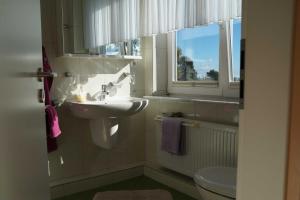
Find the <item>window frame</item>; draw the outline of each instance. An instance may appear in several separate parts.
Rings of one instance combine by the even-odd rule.
[[[175,84],[190,85],[217,85],[219,81],[220,80],[208,80],[210,79],[205,80],[201,80],[185,81],[177,81],[177,56],[175,56],[175,62],[174,60],[175,65],[173,69],[172,76],[173,81],[171,81]],[[175,47],[174,47],[177,54],[177,35],[176,33],[178,32],[175,32]],[[218,25],[220,37],[219,38],[219,43],[221,43],[221,28],[219,23]],[[220,45],[219,47],[219,54],[220,52]],[[196,27],[194,28],[198,28],[200,27]],[[220,63],[219,64],[220,66]]]
[[[229,83],[231,87],[239,87],[240,83],[240,81],[234,81],[233,68],[232,49],[233,51],[233,25],[234,19],[231,19],[230,22],[230,31],[229,40],[230,38],[229,53],[230,58],[229,61],[230,59],[229,68]],[[241,23],[242,23],[241,19],[237,19],[241,21]]]
[[[230,82],[231,64],[231,32],[231,24],[227,22],[223,22],[219,23],[220,29],[220,37],[219,60],[219,80],[217,81],[210,80],[190,81],[175,81],[177,71],[176,70],[177,64],[176,47],[177,49],[176,38],[176,32],[172,32],[168,33],[167,39],[168,49],[168,85],[167,89],[168,93],[176,95],[176,94],[199,95],[210,95],[214,96],[235,97],[239,97],[239,82]]]

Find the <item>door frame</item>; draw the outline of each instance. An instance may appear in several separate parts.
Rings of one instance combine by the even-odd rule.
[[[290,118],[289,131],[288,148],[287,168],[286,191],[286,200],[299,200],[300,198],[300,145],[300,92],[300,39],[300,1],[296,0],[295,5],[295,15],[293,39],[294,43],[293,50],[292,66],[291,81],[291,88],[290,111]]]

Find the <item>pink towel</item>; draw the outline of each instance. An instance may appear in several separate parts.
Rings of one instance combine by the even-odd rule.
[[[52,77],[51,77],[44,78],[45,103],[46,108],[45,111],[46,115],[47,141],[47,146],[48,152],[51,152],[57,150],[57,143],[56,139],[61,133],[61,131],[59,127],[58,116],[54,106],[52,106],[50,94],[50,90],[52,85],[53,79]],[[42,50],[43,54],[43,71],[46,72],[52,72],[51,67],[50,65],[47,57],[45,48],[43,46]]]
[[[47,132],[47,136],[51,138],[57,138],[61,133],[60,126],[59,128],[58,116],[56,111],[54,107],[49,105],[49,106],[46,107],[46,120]]]

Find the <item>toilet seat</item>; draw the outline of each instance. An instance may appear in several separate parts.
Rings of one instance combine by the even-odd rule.
[[[205,189],[221,195],[226,196],[231,198],[235,198],[236,194],[236,168],[222,167],[215,167],[211,168],[205,168],[201,169],[195,174],[194,179],[197,185]]]

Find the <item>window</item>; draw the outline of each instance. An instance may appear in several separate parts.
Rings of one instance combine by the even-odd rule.
[[[175,77],[175,81],[218,81],[219,67],[219,58],[220,36],[219,24],[213,24],[201,27],[185,29],[181,30],[176,33],[176,49],[177,55],[176,59],[177,61]]]
[[[232,26],[231,33],[231,71],[230,78],[231,82],[238,82],[240,79],[240,50],[241,32],[241,20],[237,19],[235,19],[231,21],[231,28]]]
[[[240,51],[241,29],[241,19],[236,19],[229,22],[216,23],[192,28],[183,29],[176,32],[168,34],[168,83],[167,92],[171,94],[211,95],[231,97],[238,97],[239,91],[240,69]]]

